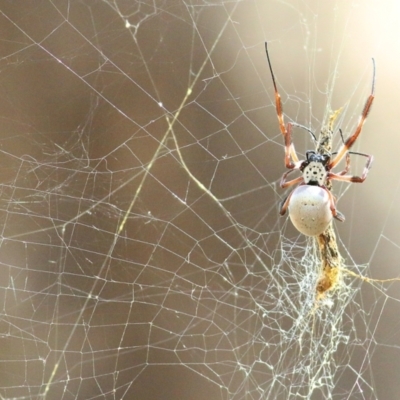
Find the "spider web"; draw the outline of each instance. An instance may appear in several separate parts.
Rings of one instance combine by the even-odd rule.
[[[333,189],[347,222],[335,226],[345,267],[357,274],[380,279],[397,277],[400,252],[398,199],[400,182],[390,160],[396,160],[397,140],[394,129],[399,88],[397,76],[400,61],[394,49],[399,36],[395,2],[388,2],[384,10],[377,0],[358,2],[288,1],[118,1],[3,3],[0,12],[1,61],[0,65],[1,177],[1,208],[0,297],[2,306],[0,396],[9,399],[268,399],[391,399],[399,392],[399,283],[368,283],[346,274],[336,289],[317,302],[315,288],[322,264],[314,241],[299,234],[286,218],[278,217],[278,204],[286,194],[278,186],[284,167],[284,147],[276,116],[272,85],[263,45],[267,40],[286,118],[318,133],[334,110],[343,107],[336,124],[347,137],[356,125],[373,78],[370,57],[375,57],[377,68],[376,101],[355,150],[375,155],[375,163],[364,185],[335,184]],[[315,146],[306,130],[295,127],[294,139],[299,157]],[[361,171],[365,160],[352,156],[352,172]]]

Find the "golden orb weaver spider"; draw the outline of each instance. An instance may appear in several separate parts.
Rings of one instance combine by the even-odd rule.
[[[345,220],[344,215],[337,210],[335,198],[327,186],[331,180],[343,181],[351,183],[363,183],[373,162],[373,156],[349,151],[354,144],[361,132],[372,105],[374,98],[375,74],[375,63],[373,58],[373,70],[372,89],[363,109],[360,119],[353,134],[347,140],[343,140],[343,143],[337,152],[330,154],[323,154],[312,150],[306,151],[306,160],[299,160],[291,138],[293,123],[289,122],[285,125],[281,100],[277,87],[268,51],[267,42],[265,42],[265,48],[270,71],[274,87],[276,108],[280,131],[284,137],[285,147],[285,166],[290,170],[283,174],[280,183],[281,188],[285,188],[299,184],[282,202],[280,208],[280,214],[284,215],[288,208],[290,218],[295,227],[302,233],[309,236],[316,236],[324,232],[333,217],[342,222]],[[367,160],[361,177],[347,174],[350,168],[350,154],[365,156]],[[339,173],[332,172],[333,168],[337,166],[344,156],[346,156],[345,168]],[[289,174],[297,169],[303,175],[291,180],[286,179]],[[312,137],[316,137],[311,131]]]

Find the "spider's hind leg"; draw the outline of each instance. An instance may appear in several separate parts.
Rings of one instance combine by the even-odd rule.
[[[279,204],[279,212],[282,217],[286,212],[288,208],[291,196],[292,196],[293,192],[292,190]]]
[[[342,213],[336,209],[336,215],[333,215],[335,219],[336,219],[341,222],[344,222],[345,221],[345,217],[343,213]]]
[[[337,210],[336,205],[336,200],[334,196],[330,190],[328,188],[324,187],[324,188],[328,194],[330,199],[330,209],[334,218],[341,222],[344,222],[345,220],[345,216],[341,212]]]

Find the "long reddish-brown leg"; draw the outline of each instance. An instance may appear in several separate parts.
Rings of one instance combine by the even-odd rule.
[[[371,93],[366,102],[358,124],[353,135],[349,137],[341,147],[336,156],[331,161],[328,166],[329,171],[336,166],[341,160],[346,153],[352,146],[357,139],[362,130],[362,128],[369,113],[374,99],[375,70],[375,63],[373,58],[373,75],[372,88]]]
[[[291,125],[289,122],[287,128],[286,128],[283,115],[283,111],[281,99],[279,92],[278,92],[276,83],[270,60],[267,46],[267,42],[265,42],[265,48],[270,71],[274,87],[275,98],[276,110],[279,123],[279,127],[281,132],[284,137],[285,141],[285,163],[286,167],[291,169],[295,167],[295,163],[299,162],[294,146],[291,142]],[[290,156],[294,162],[290,162]]]
[[[288,122],[286,133],[284,134],[285,144],[285,164],[286,168],[293,169],[295,166],[291,159],[292,152],[294,151],[294,154],[296,154],[294,150],[294,145],[292,144],[291,137],[292,125]],[[297,159],[297,154],[296,157]]]
[[[294,189],[281,203],[280,207],[280,211],[279,212],[282,217],[286,212],[290,202],[291,197],[294,191]]]
[[[329,179],[342,181],[356,183],[363,183],[366,178],[373,161],[373,156],[360,153],[357,154],[367,157],[367,161],[363,171],[362,177],[347,175],[344,174],[349,170],[345,168],[345,170],[340,173],[335,173],[329,172],[327,176],[328,178]]]
[[[293,125],[290,123],[287,124],[287,129],[284,137],[285,141],[285,164],[286,168],[293,169],[297,169],[300,167],[301,163],[300,163],[291,138],[292,129]],[[294,162],[291,161],[293,160]]]
[[[285,188],[289,187],[298,183],[304,182],[303,176],[300,176],[292,180],[288,181],[286,181],[286,177],[292,172],[295,171],[292,169],[283,174],[283,175],[280,182],[280,186],[281,188]]]
[[[324,187],[322,188],[328,193],[330,204],[330,209],[332,213],[333,217],[342,222],[346,221],[344,216],[341,212],[336,209],[336,204],[335,199],[333,195],[329,190]]]
[[[336,174],[338,175],[343,175],[347,174],[347,173],[350,169],[350,155],[348,151],[346,154],[346,162],[344,170],[343,170],[339,173]]]

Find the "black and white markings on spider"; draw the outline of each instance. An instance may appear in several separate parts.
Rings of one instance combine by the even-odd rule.
[[[311,162],[308,166],[304,168],[303,175],[304,182],[307,184],[314,182],[320,186],[324,185],[326,179],[327,173],[324,167],[318,162]]]
[[[294,185],[298,185],[286,198],[280,205],[280,214],[284,215],[288,209],[290,218],[295,227],[302,233],[308,236],[317,236],[322,234],[328,227],[332,219],[335,218],[340,221],[344,221],[344,216],[336,208],[336,201],[330,189],[332,179],[352,183],[362,183],[366,178],[373,161],[373,156],[362,153],[351,152],[350,150],[360,134],[363,126],[370,111],[374,98],[375,74],[375,63],[373,58],[373,73],[371,93],[367,99],[359,121],[353,134],[345,140],[337,152],[330,154],[320,142],[319,151],[306,151],[306,160],[299,160],[291,138],[293,123],[285,125],[281,99],[277,87],[266,43],[265,48],[269,67],[274,87],[276,109],[280,131],[284,137],[285,147],[285,166],[290,170],[283,174],[280,184],[281,188],[286,188]],[[361,177],[346,174],[350,171],[350,153],[368,158]],[[345,156],[345,168],[339,172],[332,171]],[[298,170],[302,175],[291,180],[286,179],[291,172]],[[333,117],[332,122],[328,128],[333,130]],[[311,133],[314,139],[315,135]]]
[[[326,164],[329,160],[328,156],[317,154],[313,151],[308,151],[306,155],[306,161],[304,161],[300,167],[300,171],[303,175],[304,183],[308,185],[315,185],[324,186],[326,183],[327,173],[326,168]]]

